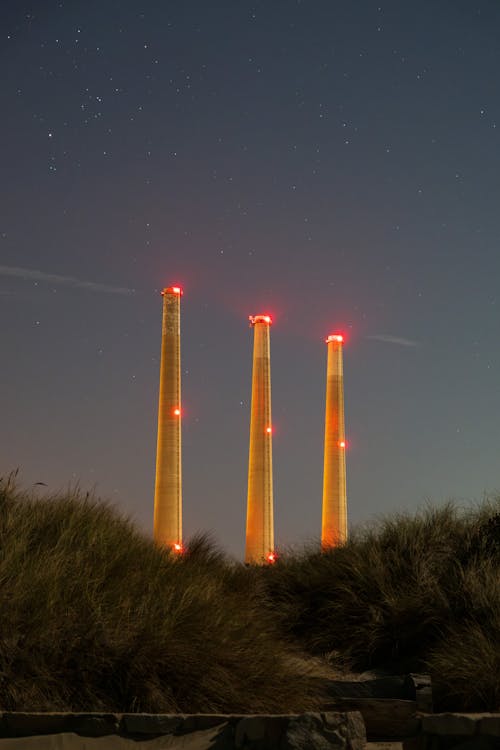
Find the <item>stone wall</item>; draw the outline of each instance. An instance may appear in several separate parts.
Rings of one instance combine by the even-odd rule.
[[[421,730],[419,746],[422,750],[498,750],[500,746],[500,713],[442,713],[440,714],[424,715],[421,720]]]
[[[29,747],[38,750],[67,748],[71,750],[78,750],[82,747],[114,748],[118,736],[129,747],[139,749],[149,745],[154,738],[166,738],[165,748],[187,747],[186,741],[195,750],[341,750],[363,750],[366,745],[366,733],[362,714],[357,711],[329,711],[296,715],[202,715],[73,713],[36,713],[6,712],[0,713],[0,750],[25,750],[26,738],[30,737]],[[463,714],[459,713],[417,714],[414,736],[396,740],[389,732],[384,741],[368,743],[368,748],[386,748],[408,750],[500,750],[500,713]],[[111,744],[99,744],[107,737]]]
[[[301,715],[211,715],[111,714],[85,713],[37,713],[3,712],[0,716],[0,750],[2,745],[12,741],[4,738],[40,737],[44,747],[59,747],[57,736],[70,734],[75,737],[74,748],[78,750],[78,737],[95,738],[118,736],[137,741],[169,736],[172,748],[176,746],[175,737],[179,738],[179,746],[183,745],[187,734],[191,735],[197,750],[289,750],[364,750],[366,742],[365,726],[361,714],[357,712],[336,712],[308,713]],[[49,736],[54,738],[54,744],[46,744]]]

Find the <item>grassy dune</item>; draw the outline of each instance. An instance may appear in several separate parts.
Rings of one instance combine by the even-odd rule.
[[[8,479],[0,481],[0,710],[86,710],[179,712],[212,712],[301,711],[321,706],[321,682],[311,656],[326,656],[332,664],[356,671],[379,667],[394,673],[428,669],[432,675],[439,708],[500,709],[500,501],[487,503],[474,512],[460,513],[451,505],[416,516],[396,516],[354,533],[346,546],[321,555],[315,550],[284,554],[274,566],[258,568],[231,562],[205,537],[193,539],[181,559],[157,547],[111,506],[77,492],[36,500]]]
[[[460,512],[451,504],[439,509],[429,509],[417,516],[396,515],[354,533],[346,545],[325,554],[313,550],[283,556],[279,565],[264,571],[273,605],[282,616],[282,626],[287,636],[296,638],[311,654],[329,654],[332,660],[358,671],[375,668],[385,669],[394,673],[425,670],[432,674],[438,707],[500,710],[500,500],[485,503],[474,511]]]
[[[317,685],[303,668],[299,675],[291,657],[296,651],[282,639],[273,617],[262,611],[263,587],[258,577],[246,576],[244,567],[231,565],[215,547],[201,538],[192,541],[188,555],[179,560],[158,548],[113,509],[89,497],[73,494],[38,501],[5,482],[0,485],[0,708],[6,710],[90,710],[171,712],[303,710],[318,707]]]

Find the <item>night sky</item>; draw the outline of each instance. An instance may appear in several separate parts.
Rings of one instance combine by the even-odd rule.
[[[22,485],[44,482],[51,491],[76,484],[109,499],[151,533],[152,526],[162,300],[161,287],[182,284],[184,533],[208,529],[228,552],[241,558],[244,545],[252,344],[248,314],[272,313],[271,347],[272,365],[276,537],[282,545],[318,538],[320,532],[327,333],[343,331],[349,516],[352,524],[454,498],[462,505],[500,487],[500,251],[500,3],[496,0],[331,0],[191,1],[76,0],[65,2],[0,0],[1,63],[0,340],[0,475],[19,467]]]

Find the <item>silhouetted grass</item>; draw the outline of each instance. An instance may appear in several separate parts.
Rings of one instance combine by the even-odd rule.
[[[474,511],[460,512],[451,505],[417,514],[393,516],[353,533],[345,546],[321,554],[316,548],[282,555],[274,566],[248,567],[231,561],[205,536],[193,538],[180,558],[160,549],[113,508],[77,491],[36,500],[8,479],[0,482],[0,710],[77,710],[221,712],[298,711],[320,707],[322,699],[316,665],[308,667],[301,654],[320,655],[355,672],[378,668],[394,673],[431,670],[438,708],[500,709],[500,500],[490,501]]]
[[[346,545],[323,554],[313,550],[283,555],[278,565],[263,571],[276,612],[280,613],[285,637],[294,637],[312,654],[328,654],[335,661],[358,671],[376,668],[397,672],[431,670],[439,704],[456,707],[492,709],[500,707],[500,515],[500,501],[489,501],[475,511],[461,513],[451,504],[439,509],[429,509],[414,517],[404,515],[394,516],[354,533]]]
[[[500,566],[491,559],[479,566],[470,566],[463,572],[461,616],[447,622],[441,636],[426,656],[425,665],[433,675],[438,703],[443,708],[453,709],[457,706],[466,710],[500,710]]]
[[[279,635],[273,617],[262,609],[261,577],[247,574],[243,566],[229,563],[213,544],[200,537],[192,541],[187,554],[179,559],[160,549],[109,506],[77,492],[36,500],[15,488],[9,480],[0,483],[0,708],[6,710],[69,710],[229,712],[304,710],[318,706],[317,688],[305,667],[299,670],[290,657],[294,652]]]

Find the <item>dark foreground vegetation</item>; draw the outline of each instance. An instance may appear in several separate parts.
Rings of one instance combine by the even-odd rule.
[[[170,712],[217,712],[300,711],[317,708],[323,703],[322,683],[309,656],[324,656],[335,670],[431,671],[439,708],[490,710],[500,709],[500,501],[490,501],[474,512],[460,513],[451,505],[413,517],[394,517],[354,534],[345,546],[322,555],[314,550],[282,555],[274,566],[248,568],[229,560],[205,538],[194,538],[181,558],[159,549],[129,521],[106,504],[76,492],[37,500],[19,489],[10,477],[0,481],[0,710],[94,710]]]
[[[274,619],[263,611],[263,581],[247,576],[245,568],[229,564],[218,550],[203,540],[193,540],[188,554],[177,559],[159,548],[108,505],[77,494],[34,500],[5,481],[0,488],[0,710],[100,710],[160,712],[264,711],[295,710],[317,706],[318,696],[313,681],[290,665],[292,649],[284,640]]]
[[[307,652],[331,656],[331,661],[356,671],[382,669],[391,673],[426,672],[431,673],[437,709],[500,710],[500,499],[488,501],[474,511],[460,512],[451,504],[412,517],[404,515],[390,517],[353,534],[345,546],[323,554],[313,551],[281,558],[281,564],[265,571],[270,598],[281,616],[284,632],[297,640]]]

